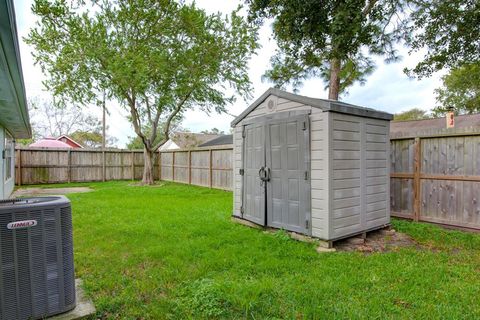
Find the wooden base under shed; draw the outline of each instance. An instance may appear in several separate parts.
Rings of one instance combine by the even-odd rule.
[[[366,239],[368,233],[382,229],[390,230],[390,224],[386,224],[379,227],[372,228],[359,233],[356,233],[335,239],[329,240],[325,240],[301,234],[295,232],[287,231],[287,232],[292,239],[303,242],[316,243],[321,247],[326,249],[330,249],[334,247],[334,242],[342,240],[352,238]],[[234,216],[232,216],[231,220],[236,223],[253,228],[261,230],[271,231],[273,232],[279,230],[274,228],[268,227],[264,227],[247,220]]]

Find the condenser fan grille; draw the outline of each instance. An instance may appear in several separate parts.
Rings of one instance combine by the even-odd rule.
[[[70,202],[64,197],[48,197],[46,201],[38,201],[15,203],[10,207],[0,206],[0,320],[23,319],[37,319],[71,310],[75,305],[75,286],[73,256],[72,222]],[[35,221],[35,224],[31,223],[29,227],[12,228],[10,224],[21,221]]]

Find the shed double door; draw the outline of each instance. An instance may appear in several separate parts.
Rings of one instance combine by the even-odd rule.
[[[266,119],[245,126],[244,155],[244,186],[243,217],[258,224],[306,234],[310,234],[310,192],[309,169],[309,127],[307,115]]]

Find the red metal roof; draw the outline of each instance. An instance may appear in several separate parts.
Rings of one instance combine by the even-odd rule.
[[[52,148],[72,148],[71,146],[66,143],[63,142],[55,139],[56,138],[46,138],[39,140],[29,145],[29,147],[33,147]]]
[[[63,135],[59,137],[55,140],[58,140],[68,144],[69,145],[73,148],[83,148],[83,146],[74,140],[70,137],[66,135]]]

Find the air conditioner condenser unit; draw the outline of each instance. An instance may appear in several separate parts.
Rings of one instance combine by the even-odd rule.
[[[72,218],[70,201],[63,196],[53,196],[6,200],[0,201],[0,320],[27,319],[38,319],[66,312],[74,308],[76,304],[73,252]]]

